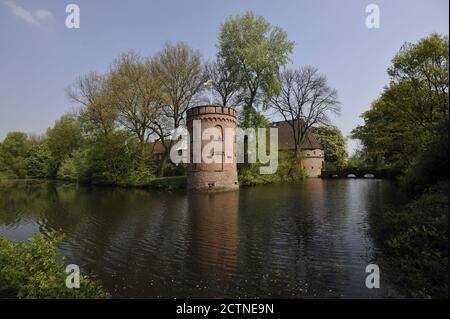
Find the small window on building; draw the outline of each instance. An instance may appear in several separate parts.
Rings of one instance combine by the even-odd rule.
[[[182,150],[178,150],[178,155],[181,156],[182,156],[182,152],[183,154]]]

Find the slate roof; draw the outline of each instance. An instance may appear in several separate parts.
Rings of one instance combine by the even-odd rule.
[[[292,126],[286,121],[275,122],[271,123],[271,127],[274,127],[278,128],[278,146],[279,150],[289,150],[295,148],[295,144],[293,135]],[[314,136],[310,130],[306,130],[306,135],[303,140],[300,146],[300,149],[323,149],[322,145],[319,142]]]

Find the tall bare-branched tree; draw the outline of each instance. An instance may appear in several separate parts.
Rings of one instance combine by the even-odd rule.
[[[151,76],[156,80],[161,95],[160,102],[162,107],[163,123],[174,130],[181,126],[185,118],[185,113],[196,101],[203,87],[205,80],[205,75],[201,59],[200,53],[191,49],[186,43],[180,42],[175,44],[167,43],[164,48],[153,57],[150,61]],[[158,169],[158,176],[163,176],[164,167],[169,157],[173,142],[170,139],[169,143],[162,143],[165,150],[165,154]],[[154,122],[150,125],[155,133],[159,131],[160,121]],[[164,137],[160,136],[161,140]]]
[[[71,101],[81,106],[79,113],[79,117],[83,127],[87,131],[102,135],[107,135],[115,129],[116,125],[117,113],[115,108],[111,103],[108,90],[106,83],[106,76],[93,72],[88,74],[77,79],[73,85],[67,88],[66,93]]]
[[[240,88],[240,85],[238,81],[234,76],[230,69],[225,66],[223,59],[218,56],[217,60],[206,64],[205,69],[206,77],[211,83],[213,91],[219,100],[221,105],[226,106],[233,106],[238,103],[236,100],[237,94]]]
[[[281,72],[280,77],[280,82],[282,85],[280,92],[271,99],[271,106],[276,112],[282,116],[287,123],[291,126],[295,145],[295,150],[297,154],[308,130],[313,126],[318,125],[330,125],[330,120],[329,115],[333,114],[337,115],[340,114],[340,105],[338,98],[337,91],[328,85],[326,77],[320,74],[316,68],[308,66],[293,70],[287,69]]]
[[[120,56],[112,65],[108,78],[108,87],[110,94],[111,104],[117,109],[118,121],[120,125],[138,139],[141,156],[143,153],[145,144],[154,132],[150,128],[152,123],[159,119],[162,111],[160,100],[160,95],[159,86],[155,78],[151,76],[150,66],[144,59],[134,52],[130,52]]]

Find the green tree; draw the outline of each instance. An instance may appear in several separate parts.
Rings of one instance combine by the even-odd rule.
[[[145,144],[153,132],[149,129],[156,120],[157,122],[163,110],[161,100],[161,89],[156,76],[152,76],[150,63],[134,52],[123,54],[114,62],[110,72],[107,77],[107,81],[110,100],[110,104],[116,108],[118,123],[129,132],[136,137],[139,142],[140,153],[143,155]]]
[[[60,119],[56,121],[55,125],[47,130],[48,142],[48,146],[58,168],[64,159],[68,158],[72,153],[72,152],[80,146],[82,141],[82,136],[80,124],[76,118],[72,115],[63,115]]]
[[[95,183],[99,183],[118,184],[125,179],[134,164],[135,158],[127,143],[129,136],[126,132],[118,131],[102,137],[98,138],[89,145],[88,158],[90,173],[90,179]]]
[[[401,117],[400,110],[395,106],[398,102],[394,97],[391,90],[397,89],[396,88],[387,88],[382,96],[373,103],[371,109],[363,113],[364,125],[359,126],[352,131],[352,137],[361,140],[362,146],[362,156],[365,160],[367,166],[382,168],[404,169],[409,166],[424,138],[421,132],[417,132],[417,126]]]
[[[39,143],[31,146],[28,152],[25,160],[25,164],[27,169],[27,176],[34,178],[46,178],[50,177],[54,175],[54,161],[47,143]]]
[[[70,157],[64,159],[61,164],[58,170],[57,174],[57,178],[63,180],[71,181],[75,181],[78,180],[79,176],[75,162],[74,158]]]
[[[175,44],[167,43],[162,50],[149,60],[151,75],[157,82],[160,98],[160,105],[162,109],[160,116],[153,116],[149,127],[154,136],[160,141],[164,141],[172,132],[183,124],[186,112],[197,100],[205,82],[205,74],[201,59],[200,53],[189,47],[186,43],[180,42]],[[169,159],[170,151],[173,144],[172,140],[168,143],[162,143],[165,150],[165,154],[159,164],[157,174],[162,177],[165,166]]]
[[[346,148],[346,141],[341,132],[338,128],[334,127],[321,126],[319,127],[313,127],[312,132],[324,148],[325,158],[326,165],[339,169],[344,167],[346,164],[347,155]]]
[[[30,146],[25,133],[21,132],[9,132],[3,142],[0,146],[0,170],[2,170],[7,177],[12,178],[25,178],[27,174],[26,162],[25,161],[26,155]]]
[[[67,88],[66,92],[70,100],[74,103],[81,106],[80,113],[78,119],[83,131],[94,136],[104,136],[114,131],[117,127],[117,111],[114,105],[111,104],[112,100],[110,94],[110,86],[108,85],[107,76],[93,72],[88,74],[77,79],[74,84]]]
[[[222,25],[219,38],[219,47],[218,57],[231,78],[237,80],[240,88],[239,99],[243,106],[243,120],[242,125],[247,127],[254,126],[250,123],[252,111],[262,102],[266,102],[281,89],[278,77],[279,69],[287,63],[294,46],[293,42],[288,40],[287,34],[279,27],[274,27],[262,17],[255,15],[251,12],[247,12],[242,16],[229,17]]]
[[[393,64],[388,71],[391,81],[382,94],[372,105],[371,109],[363,114],[364,125],[359,126],[352,131],[352,136],[361,140],[366,158],[369,164],[379,167],[391,167],[405,172],[415,160],[424,150],[429,141],[433,139],[440,127],[448,126],[448,73],[449,45],[448,38],[433,34],[415,44],[405,44],[393,60]]]
[[[448,92],[449,86],[449,39],[438,34],[432,34],[414,44],[410,43],[405,43],[392,61],[392,66],[388,69],[388,73],[391,79],[391,83],[398,85],[401,89],[399,98],[402,103],[396,104],[404,118],[415,124],[427,133],[431,130],[432,134],[434,129],[445,118],[448,122],[449,108]]]

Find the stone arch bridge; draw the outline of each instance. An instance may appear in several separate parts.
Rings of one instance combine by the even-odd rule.
[[[351,168],[346,169],[338,170],[323,170],[321,176],[321,177],[326,179],[337,178],[382,178],[387,179],[394,178],[397,174],[393,170],[387,169],[371,169],[369,168],[365,169]]]

